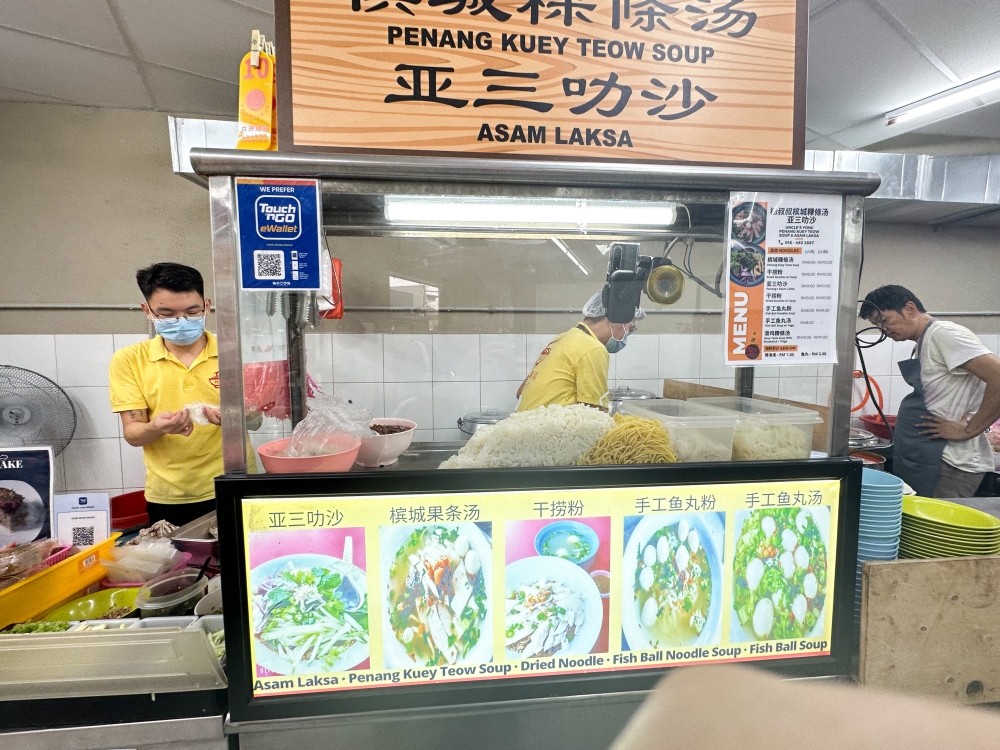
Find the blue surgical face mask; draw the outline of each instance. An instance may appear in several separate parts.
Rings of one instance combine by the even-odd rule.
[[[627,330],[621,341],[615,338],[612,329],[612,336],[606,344],[606,348],[609,353],[614,354],[625,348],[627,339],[629,334]]]
[[[153,319],[155,329],[164,339],[180,346],[186,346],[194,343],[205,333],[205,316],[190,320],[183,317],[165,320]]]

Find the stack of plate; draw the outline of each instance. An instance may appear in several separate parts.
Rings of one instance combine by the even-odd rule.
[[[914,496],[904,498],[899,558],[926,558],[1000,554],[1000,519],[978,510],[942,500]]]
[[[902,505],[903,501],[903,481],[893,475],[877,470],[863,469],[857,567],[855,621],[860,623],[861,587],[861,569],[864,562],[896,559],[900,541]]]

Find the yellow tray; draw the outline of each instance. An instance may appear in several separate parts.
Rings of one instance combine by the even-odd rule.
[[[31,621],[106,577],[107,573],[101,561],[112,559],[110,551],[120,534],[114,532],[109,539],[87,548],[48,568],[16,584],[0,591],[0,629],[10,624]]]

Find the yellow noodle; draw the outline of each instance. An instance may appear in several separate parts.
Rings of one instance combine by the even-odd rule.
[[[580,461],[580,465],[614,465],[668,463],[677,462],[677,457],[672,447],[668,436],[660,422],[627,415],[617,414],[614,418],[617,425],[606,433],[584,456]]]

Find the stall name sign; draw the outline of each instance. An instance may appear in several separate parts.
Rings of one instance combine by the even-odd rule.
[[[245,499],[242,505],[254,696],[357,690],[407,685],[648,669],[665,666],[830,655],[840,487],[837,480],[797,480],[762,483],[284,499]]]
[[[842,197],[829,195],[749,193],[731,193],[728,214],[729,235],[726,310],[725,360],[728,365],[743,366],[778,364],[833,364],[837,362],[836,339],[837,302],[839,295],[842,224]]]
[[[322,240],[320,187],[318,180],[235,178],[236,186],[241,284],[242,290],[289,291],[316,290],[321,289],[321,244]]]
[[[284,0],[277,2],[279,133],[283,149],[519,156],[555,159],[607,159],[801,167],[804,155],[806,0],[381,0]]]

